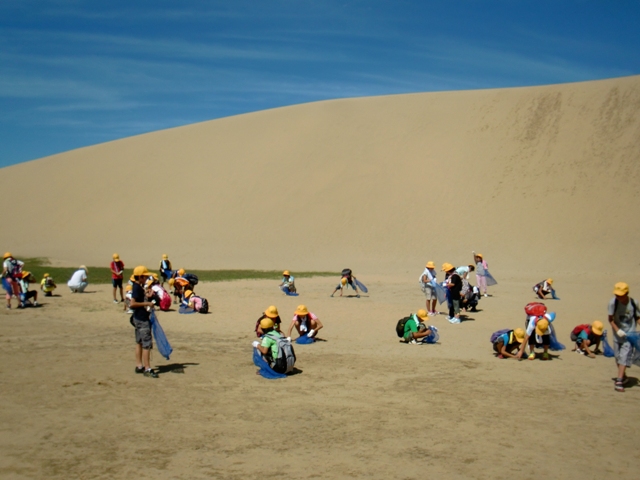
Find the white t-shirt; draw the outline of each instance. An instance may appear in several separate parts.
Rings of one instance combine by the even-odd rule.
[[[534,316],[530,316],[528,326],[526,332],[527,335],[530,336],[535,332],[535,329],[538,322],[538,317]],[[547,327],[547,330],[542,334],[545,335],[550,335],[551,333],[550,327]]]
[[[85,271],[86,270],[80,269],[75,272],[74,273],[71,278],[68,282],[68,287],[75,288],[79,287],[84,282],[86,282],[87,278]]]
[[[420,276],[419,281],[420,283],[424,283],[423,280],[423,276],[427,276],[427,282],[428,284],[431,280],[435,280],[437,275],[434,270],[433,273],[430,268],[425,268],[423,272]]]

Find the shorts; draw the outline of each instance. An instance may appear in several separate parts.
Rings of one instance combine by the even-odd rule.
[[[455,316],[459,315],[460,311],[460,300],[451,300],[452,308],[453,312]]]
[[[37,296],[37,292],[33,290],[31,290],[26,293],[24,297],[25,299],[26,300],[30,300],[28,299],[34,298]]]
[[[122,288],[123,283],[123,279],[121,278],[117,279],[112,279],[112,284],[114,288],[116,288],[118,287]]]
[[[141,345],[144,350],[152,349],[153,344],[152,342],[151,325],[149,321],[145,321],[139,320],[133,318],[132,321],[135,328],[135,335],[136,343]]]
[[[432,300],[437,299],[435,288],[430,284],[423,284],[422,289],[425,295],[426,299],[427,300]]]
[[[631,343],[628,341],[621,343],[614,339],[613,344],[614,352],[617,364],[621,365],[625,365],[627,367],[631,367],[635,353],[635,349]]]
[[[550,345],[550,341],[551,335],[543,335],[539,338],[541,338],[541,342],[538,342],[536,338],[537,336],[534,330],[534,333],[529,337],[528,344],[531,346],[535,346],[540,344],[544,346],[548,346]]]

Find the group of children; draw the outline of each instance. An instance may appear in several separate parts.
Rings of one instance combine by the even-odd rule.
[[[11,310],[11,299],[15,297],[18,301],[17,308],[38,307],[38,291],[30,289],[30,284],[37,283],[37,280],[31,272],[23,270],[24,266],[24,262],[14,258],[10,251],[3,254],[2,281],[2,285],[5,290],[6,308]],[[40,290],[47,296],[52,296],[53,292],[57,286],[48,273],[45,273],[40,283]]]

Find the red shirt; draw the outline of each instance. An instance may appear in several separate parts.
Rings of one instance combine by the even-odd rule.
[[[117,275],[113,273],[113,271],[118,271],[123,272],[124,268],[124,263],[121,261],[112,261],[110,265],[111,271],[112,269],[112,279],[121,279],[123,278],[123,274]]]

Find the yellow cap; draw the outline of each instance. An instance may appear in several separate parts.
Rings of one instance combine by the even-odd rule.
[[[523,342],[525,337],[525,333],[524,329],[520,328],[518,328],[513,331],[514,336],[519,343],[521,343]]]
[[[295,313],[295,315],[302,316],[307,315],[310,313],[305,305],[299,305],[296,310]]]
[[[141,276],[149,276],[151,275],[146,266],[136,266],[133,271],[133,275],[134,277]]]
[[[171,287],[173,287],[174,283],[175,283],[175,279],[171,278],[168,282]]]
[[[347,279],[343,277],[340,282],[341,282],[341,285],[344,286],[347,284]]]
[[[546,280],[548,284],[552,285],[553,283],[553,279],[551,278],[549,278]]]
[[[10,252],[6,252],[5,254],[4,252],[3,259],[6,259],[13,256],[12,255]]]
[[[448,263],[444,263],[442,266],[442,271],[449,272],[449,271],[454,269],[455,268],[452,264]]]
[[[193,291],[190,290],[186,290],[184,293],[185,298],[188,298],[193,295]]]
[[[273,328],[274,324],[273,320],[270,318],[263,318],[260,322],[260,328],[263,329]]]
[[[286,269],[283,273],[284,276],[290,276],[290,272],[287,270]]]
[[[615,284],[613,293],[618,296],[622,296],[627,295],[629,291],[629,287],[627,283],[623,282],[619,282]]]
[[[434,263],[433,261],[429,261],[428,263],[427,261],[426,268],[434,269],[436,268]]]
[[[114,253],[112,257],[113,257],[114,260],[119,260],[119,256],[118,253]]]
[[[135,276],[133,275],[130,276],[130,281],[133,281],[131,282],[135,281]]]
[[[178,270],[178,274],[179,276],[183,276],[186,272],[185,273],[185,269],[182,268]]]
[[[604,330],[604,326],[602,322],[597,320],[591,324],[591,329],[594,334],[598,335],[602,335]]]
[[[264,313],[266,316],[272,319],[278,317],[279,315],[277,308],[277,307],[272,305],[267,308]]]
[[[132,285],[128,284],[126,284],[125,289],[125,291],[132,291],[133,287]]]
[[[84,265],[80,265],[80,267],[78,268],[85,270],[85,272],[89,273],[88,272],[88,268]]]
[[[476,255],[476,256],[482,259],[483,259],[483,255],[479,253],[477,254]]]
[[[428,318],[428,314],[426,310],[422,309],[421,309],[416,312],[416,316],[418,316],[421,320],[425,320]]]
[[[25,279],[31,275],[31,272],[27,271],[23,271],[22,274],[22,278]]]
[[[167,254],[163,254],[162,257],[163,260],[167,260],[168,259],[168,255]]]
[[[544,335],[547,330],[549,325],[549,322],[545,317],[537,322],[535,330],[537,335]]]
[[[49,273],[44,273],[43,277],[46,278],[48,278],[50,276]]]

